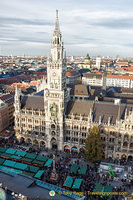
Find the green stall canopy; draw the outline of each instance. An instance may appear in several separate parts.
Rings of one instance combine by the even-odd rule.
[[[72,188],[71,187],[73,182],[73,178],[69,176],[68,175],[65,181],[64,186]]]
[[[75,164],[73,164],[71,168],[71,172],[75,174],[77,173],[79,166]]]
[[[10,171],[15,173],[18,174],[19,174],[23,171],[14,169],[8,167],[0,166],[0,169],[5,172],[10,172]]]
[[[26,162],[31,163],[32,161],[32,159],[26,158],[25,158],[20,159],[24,162]]]
[[[82,181],[82,179],[75,179],[74,183],[72,187],[72,189],[79,189],[81,185]]]
[[[39,170],[39,167],[35,167],[35,166],[28,165],[26,169],[26,171],[32,172],[35,173]]]
[[[14,167],[15,168],[22,170],[22,171],[26,169],[27,168],[27,164],[20,163],[16,163]]]
[[[18,160],[21,160],[22,157],[14,155],[13,155],[11,156],[10,157],[10,158]]]
[[[33,159],[32,160],[36,158],[37,155],[33,153],[27,153],[25,156],[25,158]]]
[[[6,159],[0,158],[0,165],[2,165],[5,160]]]
[[[40,170],[35,174],[34,178],[41,178],[41,177],[44,172],[44,170]]]
[[[95,187],[93,191],[93,192],[97,193],[95,192],[103,192],[103,188],[102,184],[96,183]]]
[[[14,155],[16,151],[15,149],[8,148],[5,153],[6,153]]]
[[[53,160],[54,159],[48,159],[48,161],[46,162],[44,166],[47,167],[48,167],[52,164]]]
[[[9,158],[13,155],[6,153],[2,153],[1,155],[2,156],[0,157]]]
[[[2,153],[6,151],[6,148],[2,147],[0,147],[0,153]]]
[[[25,170],[22,174],[32,177],[34,176],[34,173],[30,172],[27,172]]]
[[[103,186],[103,192],[110,193],[112,193],[112,186],[105,185],[107,186]],[[105,196],[112,196],[107,194],[106,194]]]
[[[14,153],[18,156],[24,157],[26,154],[26,152],[18,150],[19,151],[17,151]]]
[[[80,176],[81,175],[85,175],[87,170],[87,166],[82,166],[79,171]]]
[[[3,165],[14,168],[14,167],[16,163],[16,162],[9,160],[5,160],[3,164]]]
[[[35,160],[31,163],[33,164],[40,165],[44,165],[44,162],[38,161],[39,160]]]
[[[47,156],[43,156],[39,155],[36,157],[36,160],[40,161],[45,162],[48,160]]]

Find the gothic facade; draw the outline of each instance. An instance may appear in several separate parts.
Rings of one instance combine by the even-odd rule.
[[[76,85],[70,88],[66,87],[66,60],[63,51],[63,45],[58,19],[58,11],[56,11],[56,20],[55,27],[51,44],[51,56],[48,57],[47,62],[47,83],[45,82],[43,95],[26,96],[22,95],[20,90],[16,87],[15,98],[15,128],[16,136],[19,140],[23,140],[27,143],[41,147],[45,147],[49,149],[56,148],[62,151],[67,150],[82,151],[85,144],[85,140],[89,134],[90,128],[95,125],[100,127],[103,146],[105,157],[122,158],[120,157],[132,159],[133,155],[133,115],[132,106],[124,105],[125,104],[116,105],[112,103],[108,103],[93,101],[89,98],[89,91],[85,85]]]

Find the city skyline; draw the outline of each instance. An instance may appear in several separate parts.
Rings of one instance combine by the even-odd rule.
[[[128,57],[132,57],[133,45],[132,41],[133,37],[133,15],[132,10],[133,2],[130,0],[125,1],[123,0],[108,2],[104,0],[101,1],[95,0],[93,2],[85,0],[81,1],[65,1],[63,2],[59,0],[55,2],[50,1],[46,2],[41,0],[37,1],[31,0],[26,1],[14,0],[12,1],[6,0],[0,3],[0,47],[1,51],[0,54],[5,55],[20,55],[47,56],[50,52],[50,43],[53,30],[53,26],[55,22],[55,12],[57,8],[59,11],[59,20],[61,32],[63,35],[64,46],[68,56],[72,55],[75,56],[84,56],[88,53],[92,56],[102,55],[103,56],[116,56],[116,55]]]

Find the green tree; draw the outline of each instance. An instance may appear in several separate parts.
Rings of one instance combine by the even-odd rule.
[[[103,152],[102,148],[102,144],[100,135],[100,131],[98,127],[96,126],[95,126],[90,129],[90,133],[88,137],[85,142],[85,147],[84,156],[85,160],[93,162],[98,161],[100,161],[102,158]]]

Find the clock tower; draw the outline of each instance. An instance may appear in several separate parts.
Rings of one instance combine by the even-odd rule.
[[[53,33],[53,37],[51,43],[51,55],[48,57],[47,62],[47,86],[45,87],[44,94],[45,117],[46,128],[47,146],[49,148],[56,148],[59,150],[63,150],[63,145],[64,137],[63,139],[64,119],[64,113],[68,97],[68,93],[66,87],[66,60],[63,55],[63,44],[61,34],[59,27],[58,14],[58,10],[56,10],[56,19],[55,28]]]

